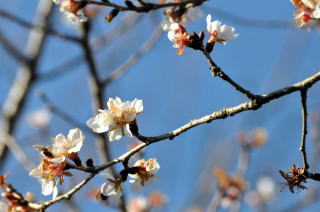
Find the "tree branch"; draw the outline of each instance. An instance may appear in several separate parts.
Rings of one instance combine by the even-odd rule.
[[[2,128],[0,134],[7,135],[13,135],[16,127],[17,121],[23,109],[29,94],[31,88],[34,82],[35,78],[35,74],[37,71],[37,67],[39,60],[45,41],[46,37],[46,33],[43,31],[31,30],[25,49],[25,54],[29,59],[29,63],[23,63],[17,72],[15,79],[7,97],[4,103],[2,112],[3,112]],[[48,25],[48,21],[52,13],[53,3],[51,0],[41,0],[38,5],[35,20],[34,18],[34,23],[40,26],[46,27]],[[5,164],[5,160],[7,157],[8,149],[5,142],[0,142],[0,168]]]
[[[307,161],[306,144],[307,126],[307,89],[303,89],[300,91],[301,95],[302,113],[302,133],[300,150],[302,154],[304,169],[305,172],[307,172],[309,168],[308,159]]]

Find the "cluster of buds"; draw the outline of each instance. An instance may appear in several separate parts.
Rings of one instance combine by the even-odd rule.
[[[233,203],[239,199],[243,191],[245,191],[246,187],[246,182],[241,178],[237,176],[228,176],[224,171],[224,170],[217,168],[219,169],[215,169],[214,174],[216,178],[219,189],[222,193],[222,197],[221,206],[225,208],[229,208]]]
[[[81,161],[79,158],[77,153],[79,152],[83,144],[84,138],[80,129],[76,128],[69,131],[67,138],[63,135],[59,134],[54,138],[52,140],[54,145],[50,146],[44,146],[36,145],[35,148],[38,149],[43,157],[38,167],[32,170],[29,174],[30,175],[37,178],[40,182],[42,186],[42,195],[48,195],[52,194],[54,199],[58,195],[57,182],[58,179],[61,185],[64,181],[64,176],[72,176],[71,172],[65,171],[69,168],[68,165],[67,158],[73,161],[77,165],[81,165]]]
[[[101,133],[108,132],[108,136],[110,141],[118,140],[125,136],[132,137],[132,133],[130,130],[130,125],[136,124],[136,117],[139,113],[143,111],[143,104],[142,100],[135,99],[131,101],[122,102],[120,98],[116,97],[115,99],[111,98],[109,99],[107,104],[108,106],[108,110],[104,110],[100,109],[99,114],[92,118],[87,121],[87,125],[96,133]]]
[[[78,0],[53,0],[54,3],[59,4],[60,4],[60,11],[65,13],[66,18],[72,22],[83,22],[87,21],[87,18],[84,13],[83,8],[87,5],[86,1]]]
[[[307,27],[309,26],[308,22],[314,19],[319,19],[320,17],[320,1],[318,0],[291,0],[292,3],[297,7],[296,10],[295,15],[294,17],[296,21],[297,27],[301,27],[305,26]]]
[[[146,212],[150,211],[155,208],[160,208],[164,206],[167,201],[167,197],[163,194],[157,191],[152,191],[148,197],[144,196],[138,196],[129,200],[128,209],[126,209],[130,212]]]
[[[33,194],[29,193],[28,192],[26,196],[25,197],[14,189],[11,185],[12,184],[7,184],[5,181],[8,177],[10,175],[6,174],[2,176],[0,176],[0,188],[4,190],[5,191],[1,193],[2,198],[8,202],[8,205],[3,202],[1,202],[0,207],[0,211],[17,212],[32,212],[37,211],[36,209],[32,207],[32,202]]]
[[[240,133],[239,138],[240,143],[243,147],[252,148],[258,148],[262,146],[266,143],[267,139],[267,131],[263,128],[258,128],[253,131],[248,133],[249,132],[244,132]]]
[[[126,181],[129,175],[134,180],[129,180],[130,183],[132,183],[132,190],[136,192],[140,191],[142,187],[154,183],[157,178],[158,177],[154,174],[161,168],[155,158],[153,158],[146,161],[142,159],[137,161],[132,167],[127,167],[120,172],[120,177],[114,178],[107,173],[103,173],[102,176],[107,179],[106,183],[102,184],[100,191],[103,199],[108,199],[112,202],[117,203],[123,192],[123,187],[122,183]]]
[[[295,187],[298,189],[303,189],[301,190],[307,189],[307,187],[303,185],[300,184],[302,183],[306,183],[306,179],[307,179],[306,175],[305,170],[304,168],[295,168],[297,167],[293,164],[288,173],[282,172],[284,171],[279,170],[279,172],[281,175],[286,181],[284,184],[284,185],[289,187],[290,192],[294,193],[294,189]]]
[[[195,49],[203,49],[203,44],[202,44],[204,37],[204,33],[202,32],[198,34],[194,33],[192,35],[187,32],[183,25],[176,23],[172,23],[168,35],[169,40],[173,42],[173,47],[178,49],[177,54],[180,55],[184,52],[184,47],[189,47]],[[228,41],[237,38],[240,34],[236,34],[234,28],[226,25],[221,25],[221,21],[215,21],[211,22],[211,15],[209,14],[206,19],[207,23],[207,29],[210,36],[209,40],[207,41],[206,48],[206,52],[211,52],[216,42],[226,45]]]

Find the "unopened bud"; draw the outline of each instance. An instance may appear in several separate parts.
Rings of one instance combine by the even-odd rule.
[[[107,22],[110,22],[118,15],[119,11],[118,9],[113,9],[105,18],[104,20]]]

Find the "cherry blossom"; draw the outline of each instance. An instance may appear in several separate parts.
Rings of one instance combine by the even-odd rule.
[[[209,14],[206,19],[207,25],[207,29],[211,37],[210,38],[208,42],[208,43],[212,43],[217,42],[221,43],[225,45],[227,44],[227,41],[237,38],[239,35],[240,34],[235,34],[235,30],[234,27],[229,26],[225,25],[221,25],[221,22],[217,20],[212,22],[211,21],[211,15]]]
[[[189,45],[190,43],[190,35],[182,25],[177,23],[173,23],[172,25],[171,23],[170,29],[168,33],[168,39],[173,42],[173,46],[174,48],[178,48],[177,53],[179,55],[181,55],[184,51],[184,47]]]
[[[129,125],[136,123],[136,115],[143,111],[143,104],[142,100],[135,99],[131,101],[122,102],[120,98],[116,97],[116,99],[110,98],[107,104],[108,106],[108,110],[104,110],[100,109],[99,114],[92,118],[87,121],[87,125],[95,132],[99,133],[108,132],[109,140],[112,141],[121,139],[125,135],[132,137],[132,133],[131,133]]]
[[[52,139],[53,143],[52,149],[52,153],[54,157],[52,161],[56,162],[60,162],[64,161],[66,157],[68,157],[72,158],[76,155],[73,154],[79,152],[83,144],[85,137],[79,128],[74,128],[76,129],[71,129],[68,134],[67,138],[63,135],[62,134],[58,134],[55,138]]]
[[[297,6],[294,18],[295,18],[297,27],[301,27],[304,26],[308,27],[309,25],[309,21],[311,21],[313,19],[319,19],[320,17],[320,1],[318,0],[291,0],[292,4],[293,4],[296,6]]]
[[[111,202],[118,202],[123,192],[123,190],[122,181],[119,179],[114,179],[111,175],[107,173],[103,173],[102,176],[107,179],[107,182],[101,185],[100,191],[102,195],[103,195],[109,198]]]
[[[85,2],[80,0],[53,0],[54,3],[59,4],[61,5],[60,10],[60,11],[65,13],[66,18],[72,22],[83,22],[87,21],[87,17],[84,14],[83,10],[82,10],[85,6]]]
[[[130,174],[130,178],[131,177],[135,179],[129,181],[131,184],[132,182],[132,190],[136,192],[139,192],[142,188],[144,186],[154,183],[157,178],[158,177],[154,174],[160,169],[160,166],[156,159],[157,158],[152,158],[146,161],[143,159],[136,161],[136,163],[132,166],[138,168],[136,174]]]

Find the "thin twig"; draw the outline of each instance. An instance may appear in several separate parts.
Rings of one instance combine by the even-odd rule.
[[[159,136],[151,137],[146,137],[139,134],[136,134],[137,137],[144,142],[131,150],[111,161],[99,166],[93,167],[71,166],[69,167],[82,171],[91,173],[91,175],[68,192],[66,194],[62,195],[51,201],[43,203],[34,203],[37,208],[41,209],[45,208],[49,204],[51,205],[63,199],[69,198],[92,178],[101,171],[113,166],[118,163],[126,161],[132,156],[139,151],[147,146],[165,139],[172,139],[182,133],[196,126],[201,124],[208,123],[214,120],[226,118],[248,110],[255,110],[266,104],[279,98],[283,96],[288,95],[294,92],[300,91],[304,89],[309,88],[314,84],[320,80],[320,71],[310,77],[290,86],[277,90],[268,94],[260,95],[259,102],[255,100],[249,101],[233,107],[229,108],[225,108],[221,110],[213,112],[213,113],[198,119],[193,120],[181,127],[173,131]]]
[[[105,96],[104,89],[101,82],[95,62],[93,55],[93,52],[90,46],[89,41],[90,23],[86,22],[81,25],[81,36],[82,40],[81,44],[84,52],[87,65],[88,65],[92,98],[93,102],[93,109],[94,113],[99,109],[103,107]],[[103,161],[106,162],[111,160],[111,156],[110,151],[108,144],[108,138],[106,134],[99,134],[96,139],[97,148]],[[122,195],[120,201],[119,209],[123,212],[126,212],[126,205],[124,195]],[[116,173],[113,167],[111,167],[110,170],[113,176],[116,176]]]
[[[203,47],[201,50],[207,59],[210,65],[210,68],[212,72],[213,76],[217,76],[227,82],[234,87],[234,88],[242,93],[250,99],[252,100],[256,98],[257,96],[253,94],[249,91],[245,89],[238,84],[234,81],[226,74],[221,70],[221,68],[216,65],[211,56]]]
[[[18,17],[8,12],[1,9],[0,10],[0,17],[2,17],[8,20],[12,21],[17,24],[25,28],[40,31],[38,32],[43,32],[44,30],[44,33],[52,35],[62,39],[74,42],[80,42],[78,38],[76,36],[65,34],[60,33],[54,30],[47,27],[48,26],[43,26],[35,24],[30,23],[21,18]]]
[[[158,9],[170,7],[185,6],[189,8],[195,7],[201,5],[205,0],[187,0],[180,2],[172,2],[159,4],[146,2],[144,5],[140,6],[136,6],[131,2],[132,6],[124,6],[117,4],[111,2],[107,0],[100,1],[86,0],[87,4],[99,5],[101,6],[112,7],[117,9],[120,11],[127,11],[144,12],[148,12],[152,10],[156,10]]]
[[[307,162],[306,145],[307,125],[307,89],[302,89],[300,93],[301,93],[302,114],[302,133],[300,150],[302,154],[303,159],[304,171],[308,171],[309,167],[308,160]]]
[[[91,46],[94,52],[96,52],[102,49],[109,43],[121,38],[122,35],[125,35],[128,30],[137,23],[141,18],[141,14],[128,14],[130,15],[125,15],[121,21],[117,26],[118,27],[113,28],[105,34],[104,34],[93,40]],[[37,81],[40,82],[48,81],[56,79],[62,76],[66,73],[71,71],[76,67],[82,64],[84,60],[85,56],[86,55],[82,53],[66,61],[50,70],[46,71],[43,71],[47,74],[41,74],[37,75]]]

